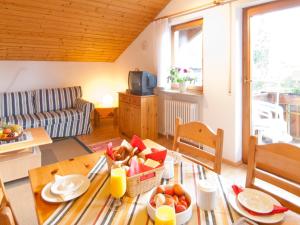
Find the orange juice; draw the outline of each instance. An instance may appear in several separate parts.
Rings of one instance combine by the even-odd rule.
[[[176,216],[174,208],[171,207],[166,205],[163,205],[156,209],[155,220],[155,225],[176,225]]]
[[[126,190],[126,173],[124,169],[120,168],[116,168],[111,170],[110,187],[110,191],[111,195],[115,198],[120,198],[125,194]]]

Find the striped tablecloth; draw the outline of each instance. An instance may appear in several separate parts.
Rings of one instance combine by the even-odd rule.
[[[123,204],[119,207],[115,206],[114,201],[109,191],[109,174],[107,170],[105,156],[101,158],[88,175],[88,177],[91,181],[91,185],[86,193],[78,199],[60,205],[52,215],[45,221],[45,225],[63,224],[65,225],[70,224],[74,225],[77,224],[88,225],[125,224],[148,225],[153,224],[147,213],[146,205],[151,193],[149,192],[139,195],[135,198],[131,198],[126,196],[122,199]],[[175,177],[171,180],[162,179],[161,183],[164,184],[177,182],[182,184],[189,192],[194,200],[193,205],[193,215],[188,224],[199,225],[224,225],[231,224],[239,217],[230,207],[225,194],[226,190],[219,176],[201,166],[185,160],[175,166]],[[196,185],[197,181],[202,179],[212,180],[218,187],[218,201],[216,209],[212,211],[207,211],[200,209],[197,205],[197,196]]]

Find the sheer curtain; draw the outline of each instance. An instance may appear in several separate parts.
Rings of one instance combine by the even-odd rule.
[[[171,30],[168,19],[161,19],[153,22],[153,26],[154,32],[153,30],[154,38],[153,36],[154,44],[154,64],[156,68],[157,75],[158,81],[158,87],[166,88],[168,86],[167,83],[167,77],[169,74],[169,72],[171,64]]]

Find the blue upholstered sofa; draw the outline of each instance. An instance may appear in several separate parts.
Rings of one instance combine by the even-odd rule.
[[[6,93],[0,93],[0,121],[8,123],[16,123],[21,125],[25,128],[44,127],[51,137],[63,137],[72,136],[90,133],[91,131],[90,114],[94,108],[93,104],[82,99],[82,91],[80,86],[75,87],[44,89],[30,91]]]

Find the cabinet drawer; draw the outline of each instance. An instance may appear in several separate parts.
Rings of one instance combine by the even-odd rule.
[[[141,97],[131,96],[130,101],[131,104],[133,105],[140,106],[141,104]]]
[[[130,96],[128,95],[123,94],[119,94],[119,101],[123,102],[130,103]]]

